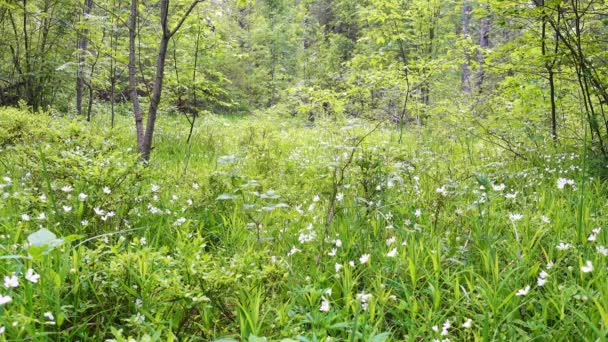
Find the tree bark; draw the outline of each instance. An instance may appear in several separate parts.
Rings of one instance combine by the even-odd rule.
[[[135,45],[136,31],[136,26],[138,14],[138,0],[131,0],[130,18],[128,26],[129,30],[129,61],[128,66],[129,82],[132,104],[133,102],[133,113],[135,121],[138,151],[141,153],[143,150],[144,132],[143,127],[143,121],[140,103],[139,102],[137,90],[136,69],[136,49]]]
[[[465,60],[462,66],[462,89],[465,94],[470,94],[471,87],[470,80],[470,55],[465,47],[464,56]],[[463,0],[462,19],[462,33],[466,43],[469,37],[469,27],[470,15],[471,7],[468,5],[467,0]]]
[[[476,85],[477,90],[480,94],[482,92],[482,88],[485,75],[484,64],[484,49],[487,49],[490,45],[489,35],[490,35],[491,22],[489,18],[485,18],[481,19],[480,26],[480,39],[479,44],[480,48],[478,52],[478,62],[479,68],[477,76]]]
[[[76,109],[79,116],[83,114],[82,106],[83,98],[83,89],[85,85],[84,69],[85,59],[84,55],[87,50],[88,46],[88,29],[84,28],[79,32],[77,41],[78,59],[77,71],[76,90]],[[92,0],[85,0],[82,15],[85,21],[87,16],[89,16],[92,10],[93,2]]]
[[[172,37],[181,27],[188,16],[202,0],[194,0],[190,6],[172,30],[169,28],[168,17],[170,0],[160,0],[160,17],[162,33],[159,49],[156,61],[156,72],[147,118],[146,129],[138,148],[143,160],[147,162],[150,157],[150,153],[152,149],[153,135],[159,106],[162,94],[162,89],[164,78],[164,73],[167,51],[169,42]],[[135,69],[134,58],[133,59],[133,74]],[[134,38],[133,40],[133,56],[134,54]],[[139,138],[139,130],[138,132],[138,140]]]

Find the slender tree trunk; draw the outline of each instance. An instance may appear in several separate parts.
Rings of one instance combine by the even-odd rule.
[[[148,113],[145,133],[143,137],[142,144],[138,147],[144,161],[148,161],[150,157],[150,153],[152,149],[153,134],[159,106],[162,94],[162,90],[164,78],[164,72],[168,45],[171,38],[180,28],[182,24],[198,3],[202,2],[202,0],[194,0],[186,12],[172,31],[169,27],[168,20],[169,4],[170,0],[160,0],[160,15],[162,34],[156,61],[156,72]]]
[[[142,114],[137,91],[136,68],[136,48],[135,44],[136,32],[136,26],[138,14],[138,0],[131,0],[131,6],[129,24],[129,61],[128,66],[129,82],[132,104],[133,102],[133,111],[135,122],[138,151],[141,153],[143,150],[144,135]]]
[[[78,59],[77,71],[76,90],[76,109],[78,114],[82,116],[83,89],[85,85],[84,71],[85,59],[85,54],[87,50],[88,46],[88,29],[84,28],[79,32],[77,41]],[[92,9],[93,4],[92,0],[85,0],[82,15],[84,22],[90,14]]]
[[[465,49],[464,56],[465,60],[462,66],[462,89],[465,94],[470,94],[471,87],[470,80],[470,56],[466,48]],[[463,0],[462,19],[462,30],[463,38],[468,42],[469,34],[469,30],[470,12],[471,8],[468,4],[467,0]]]
[[[480,94],[482,92],[482,88],[485,75],[484,64],[484,49],[487,49],[490,45],[489,35],[490,35],[491,22],[489,18],[485,18],[481,19],[480,26],[480,40],[479,44],[480,48],[478,52],[478,62],[479,68],[477,76],[476,85],[477,90]]]

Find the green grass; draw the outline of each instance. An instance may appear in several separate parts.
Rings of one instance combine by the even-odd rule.
[[[132,149],[134,136],[131,119],[121,117],[115,130],[99,120],[90,124],[0,108],[1,175],[0,206],[0,277],[16,275],[20,284],[13,288],[0,287],[0,294],[13,300],[0,306],[1,339],[12,340],[221,340],[381,341],[390,340],[603,340],[608,333],[608,289],[606,283],[605,229],[593,234],[593,229],[606,226],[606,183],[598,177],[591,177],[581,155],[582,147],[543,150],[523,149],[526,160],[468,135],[466,129],[429,125],[412,131],[400,145],[397,129],[359,121],[320,121],[313,128],[298,120],[264,115],[248,118],[201,117],[191,145],[186,145],[187,125],[181,118],[161,117],[150,166],[143,166]],[[49,246],[51,240],[30,235],[44,228],[61,240]],[[41,277],[34,283],[24,277],[30,268]],[[559,177],[575,182],[558,189]],[[592,261],[593,271],[585,273],[586,260]],[[544,286],[537,285],[542,271],[546,272]]]

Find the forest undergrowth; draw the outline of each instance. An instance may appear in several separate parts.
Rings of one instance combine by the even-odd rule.
[[[134,149],[132,118],[118,117],[114,130],[95,118],[91,123],[4,108],[0,114],[0,340],[131,341],[281,341],[564,340],[603,340],[608,333],[606,194],[608,189],[586,147],[572,143],[553,147],[550,139],[507,146],[462,125],[408,125],[400,143],[399,130],[389,123],[377,124],[355,119],[325,118],[314,123],[263,115],[253,118],[201,117],[189,145],[183,118],[160,117],[153,159],[145,166]]]

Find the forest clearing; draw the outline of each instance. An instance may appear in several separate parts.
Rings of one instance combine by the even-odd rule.
[[[607,137],[608,69],[606,48],[608,8],[606,1],[348,0],[180,0],[128,1],[0,0],[0,231],[0,341],[324,341],[490,341],[497,340],[604,341],[608,335]]]

